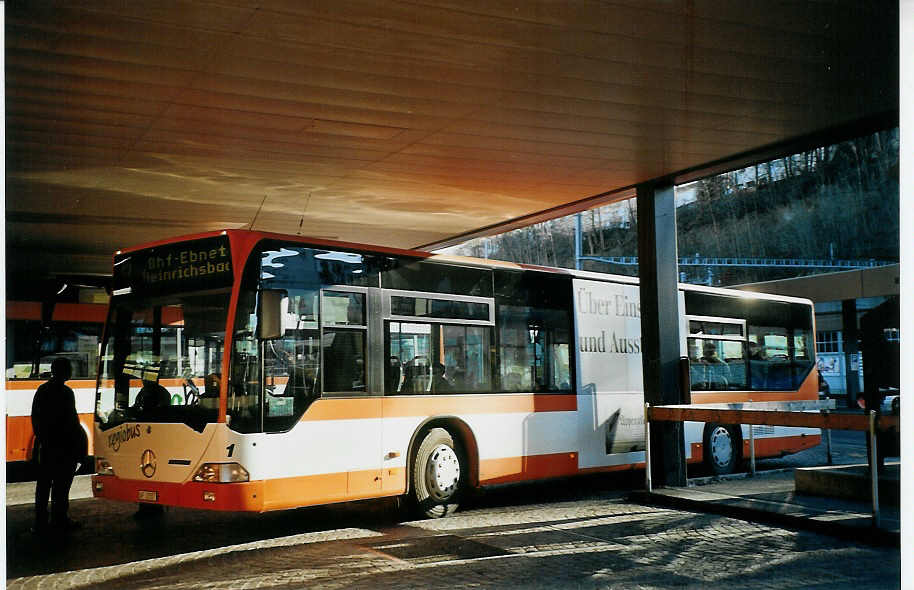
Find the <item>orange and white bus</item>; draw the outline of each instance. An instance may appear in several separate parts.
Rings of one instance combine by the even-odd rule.
[[[408,495],[427,516],[442,516],[455,510],[462,494],[471,487],[632,468],[645,462],[639,291],[636,279],[581,271],[544,268],[238,230],[167,240],[114,255],[114,287],[100,373],[95,420],[96,473],[92,485],[97,498],[220,510],[264,511],[376,497]],[[817,400],[813,315],[810,301],[683,285],[680,289],[682,353],[692,355],[692,402],[739,400]],[[707,461],[717,473],[734,469],[748,450],[747,426],[686,423],[686,455],[691,462]],[[819,430],[756,427],[754,438],[758,457],[798,451],[820,443]]]
[[[50,311],[49,318],[42,319],[42,303],[35,301],[6,301],[6,372],[5,379],[6,425],[6,459],[8,463],[29,461],[34,447],[34,436],[30,418],[32,401],[37,387],[50,377],[50,365],[54,358],[63,357],[69,359],[72,369],[72,379],[67,384],[73,389],[79,418],[89,439],[89,453],[92,453],[92,434],[98,352],[107,310],[106,303],[57,302]]]

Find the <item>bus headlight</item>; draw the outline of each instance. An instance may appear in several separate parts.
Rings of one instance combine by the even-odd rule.
[[[237,463],[206,463],[201,466],[193,477],[193,481],[199,482],[216,483],[230,483],[245,482],[249,481],[249,473],[244,467]]]
[[[97,475],[108,475],[112,476],[115,475],[114,470],[112,466],[109,461],[102,457],[96,457],[96,471],[95,469]]]

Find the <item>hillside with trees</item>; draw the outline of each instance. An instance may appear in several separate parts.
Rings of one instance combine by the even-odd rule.
[[[899,130],[895,129],[816,149],[677,187],[677,225],[680,256],[826,259],[897,261],[899,256]],[[574,268],[574,215],[475,241],[447,250],[459,254],[551,266]],[[637,218],[634,199],[582,212],[582,255],[602,257],[637,256]],[[682,281],[726,285],[769,280],[826,271],[817,269],[734,267],[680,267]],[[637,275],[637,267],[584,260],[583,269]]]

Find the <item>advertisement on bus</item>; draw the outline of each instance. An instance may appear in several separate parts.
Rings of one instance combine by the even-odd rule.
[[[593,467],[608,464],[607,455],[623,454],[624,462],[636,459],[627,455],[644,450],[643,389],[640,298],[637,285],[575,279],[574,292],[580,359],[580,371],[583,396],[581,409],[590,408],[592,419],[584,428],[593,429],[583,439],[591,442],[581,453],[582,467]]]

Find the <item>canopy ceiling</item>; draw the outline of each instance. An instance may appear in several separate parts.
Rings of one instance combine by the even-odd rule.
[[[106,272],[114,249],[160,238],[212,229],[241,227],[401,247],[427,245],[777,142],[898,109],[898,10],[896,2],[644,1],[427,0],[421,3],[372,0],[234,0],[46,2],[6,2],[6,226],[8,266],[50,272]]]

